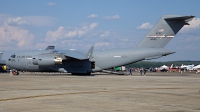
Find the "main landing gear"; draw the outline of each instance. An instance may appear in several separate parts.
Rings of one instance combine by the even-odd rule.
[[[91,72],[87,73],[70,73],[73,75],[91,75]]]

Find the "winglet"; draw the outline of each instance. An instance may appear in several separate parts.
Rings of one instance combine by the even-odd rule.
[[[85,57],[85,58],[89,59],[93,57],[92,56],[94,47],[93,45],[89,50]]]
[[[56,46],[49,46],[44,50],[53,50],[55,47]]]

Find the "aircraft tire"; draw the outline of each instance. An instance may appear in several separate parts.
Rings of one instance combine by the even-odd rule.
[[[70,73],[73,75],[91,75],[91,72],[87,73]]]
[[[76,75],[76,73],[71,73],[71,75]]]
[[[86,73],[86,75],[91,75],[91,72],[87,72],[89,73]]]

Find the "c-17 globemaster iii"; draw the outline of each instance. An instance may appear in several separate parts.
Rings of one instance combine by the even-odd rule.
[[[96,72],[100,71],[114,67],[121,66],[136,62],[143,60],[146,60],[158,58],[171,54],[175,52],[164,49],[167,44],[178,32],[184,25],[189,25],[188,21],[193,19],[196,16],[187,16],[167,15],[163,15],[157,23],[143,39],[137,44],[135,48],[114,49],[102,50],[94,50],[93,52],[94,47],[93,46],[86,52],[75,50],[56,50],[53,46],[49,46],[44,50],[27,51],[23,52],[16,53],[10,56],[8,60],[0,60],[0,64],[5,65],[11,68],[19,71],[42,72],[66,72],[74,74],[91,74],[92,72]],[[6,68],[5,66],[2,68]]]

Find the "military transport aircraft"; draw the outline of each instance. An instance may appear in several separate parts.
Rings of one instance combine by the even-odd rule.
[[[91,74],[91,72],[95,72],[100,71],[114,67],[121,66],[136,62],[143,60],[148,60],[162,57],[171,54],[175,52],[164,49],[167,44],[178,32],[184,25],[189,25],[188,21],[194,18],[196,16],[187,16],[167,15],[163,15],[157,23],[143,39],[139,42],[135,48],[117,49],[101,50],[97,50],[93,51],[94,47],[93,46],[86,52],[75,50],[56,50],[54,46],[48,46],[45,50],[29,51],[16,53],[12,55],[9,59],[5,61],[1,60],[1,65],[5,65],[13,69],[20,71],[43,72],[66,72],[74,74]]]

